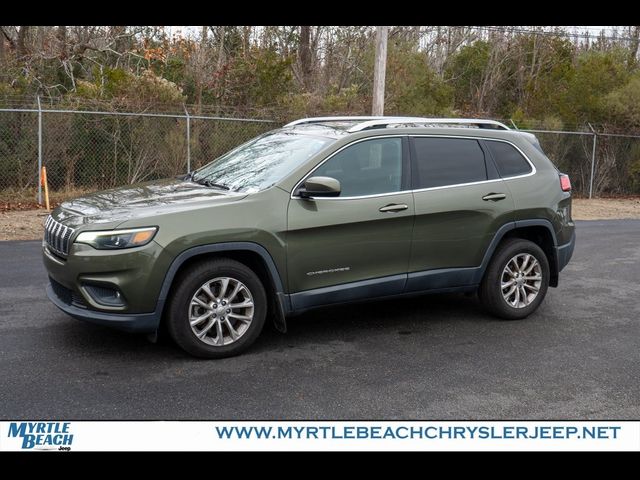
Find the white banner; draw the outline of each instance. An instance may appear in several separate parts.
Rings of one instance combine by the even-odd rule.
[[[0,421],[0,451],[270,451],[448,451],[452,450],[475,451],[640,451],[640,422],[610,421],[131,421]]]

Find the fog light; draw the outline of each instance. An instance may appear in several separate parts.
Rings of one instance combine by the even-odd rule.
[[[96,303],[102,305],[110,307],[121,307],[125,306],[124,298],[120,291],[117,288],[100,285],[86,285],[82,285],[86,291]]]

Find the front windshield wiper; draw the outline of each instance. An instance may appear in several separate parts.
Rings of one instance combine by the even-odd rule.
[[[210,187],[218,188],[226,190],[230,190],[230,187],[226,185],[222,184],[215,183],[209,180],[205,180],[205,185],[209,186]]]
[[[191,173],[176,175],[176,177],[177,179],[185,181],[190,181],[192,178],[194,174],[194,172],[189,172]]]
[[[194,179],[195,182],[209,187],[222,189],[225,190],[230,190],[230,187],[226,185],[218,183],[216,183],[210,180],[206,179],[200,179],[196,180]]]

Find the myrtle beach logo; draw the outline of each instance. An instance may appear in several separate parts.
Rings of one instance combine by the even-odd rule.
[[[73,435],[70,431],[70,422],[12,422],[9,426],[8,438],[19,438],[22,440],[21,449],[27,449],[50,450],[63,450],[67,451],[71,449],[71,445],[73,441]]]

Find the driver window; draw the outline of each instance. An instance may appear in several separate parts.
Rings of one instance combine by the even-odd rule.
[[[313,172],[311,176],[325,176],[334,178],[340,181],[341,191],[340,197],[346,197],[372,195],[400,191],[402,178],[402,145],[400,137],[373,139],[360,142],[346,148],[335,155]]]

